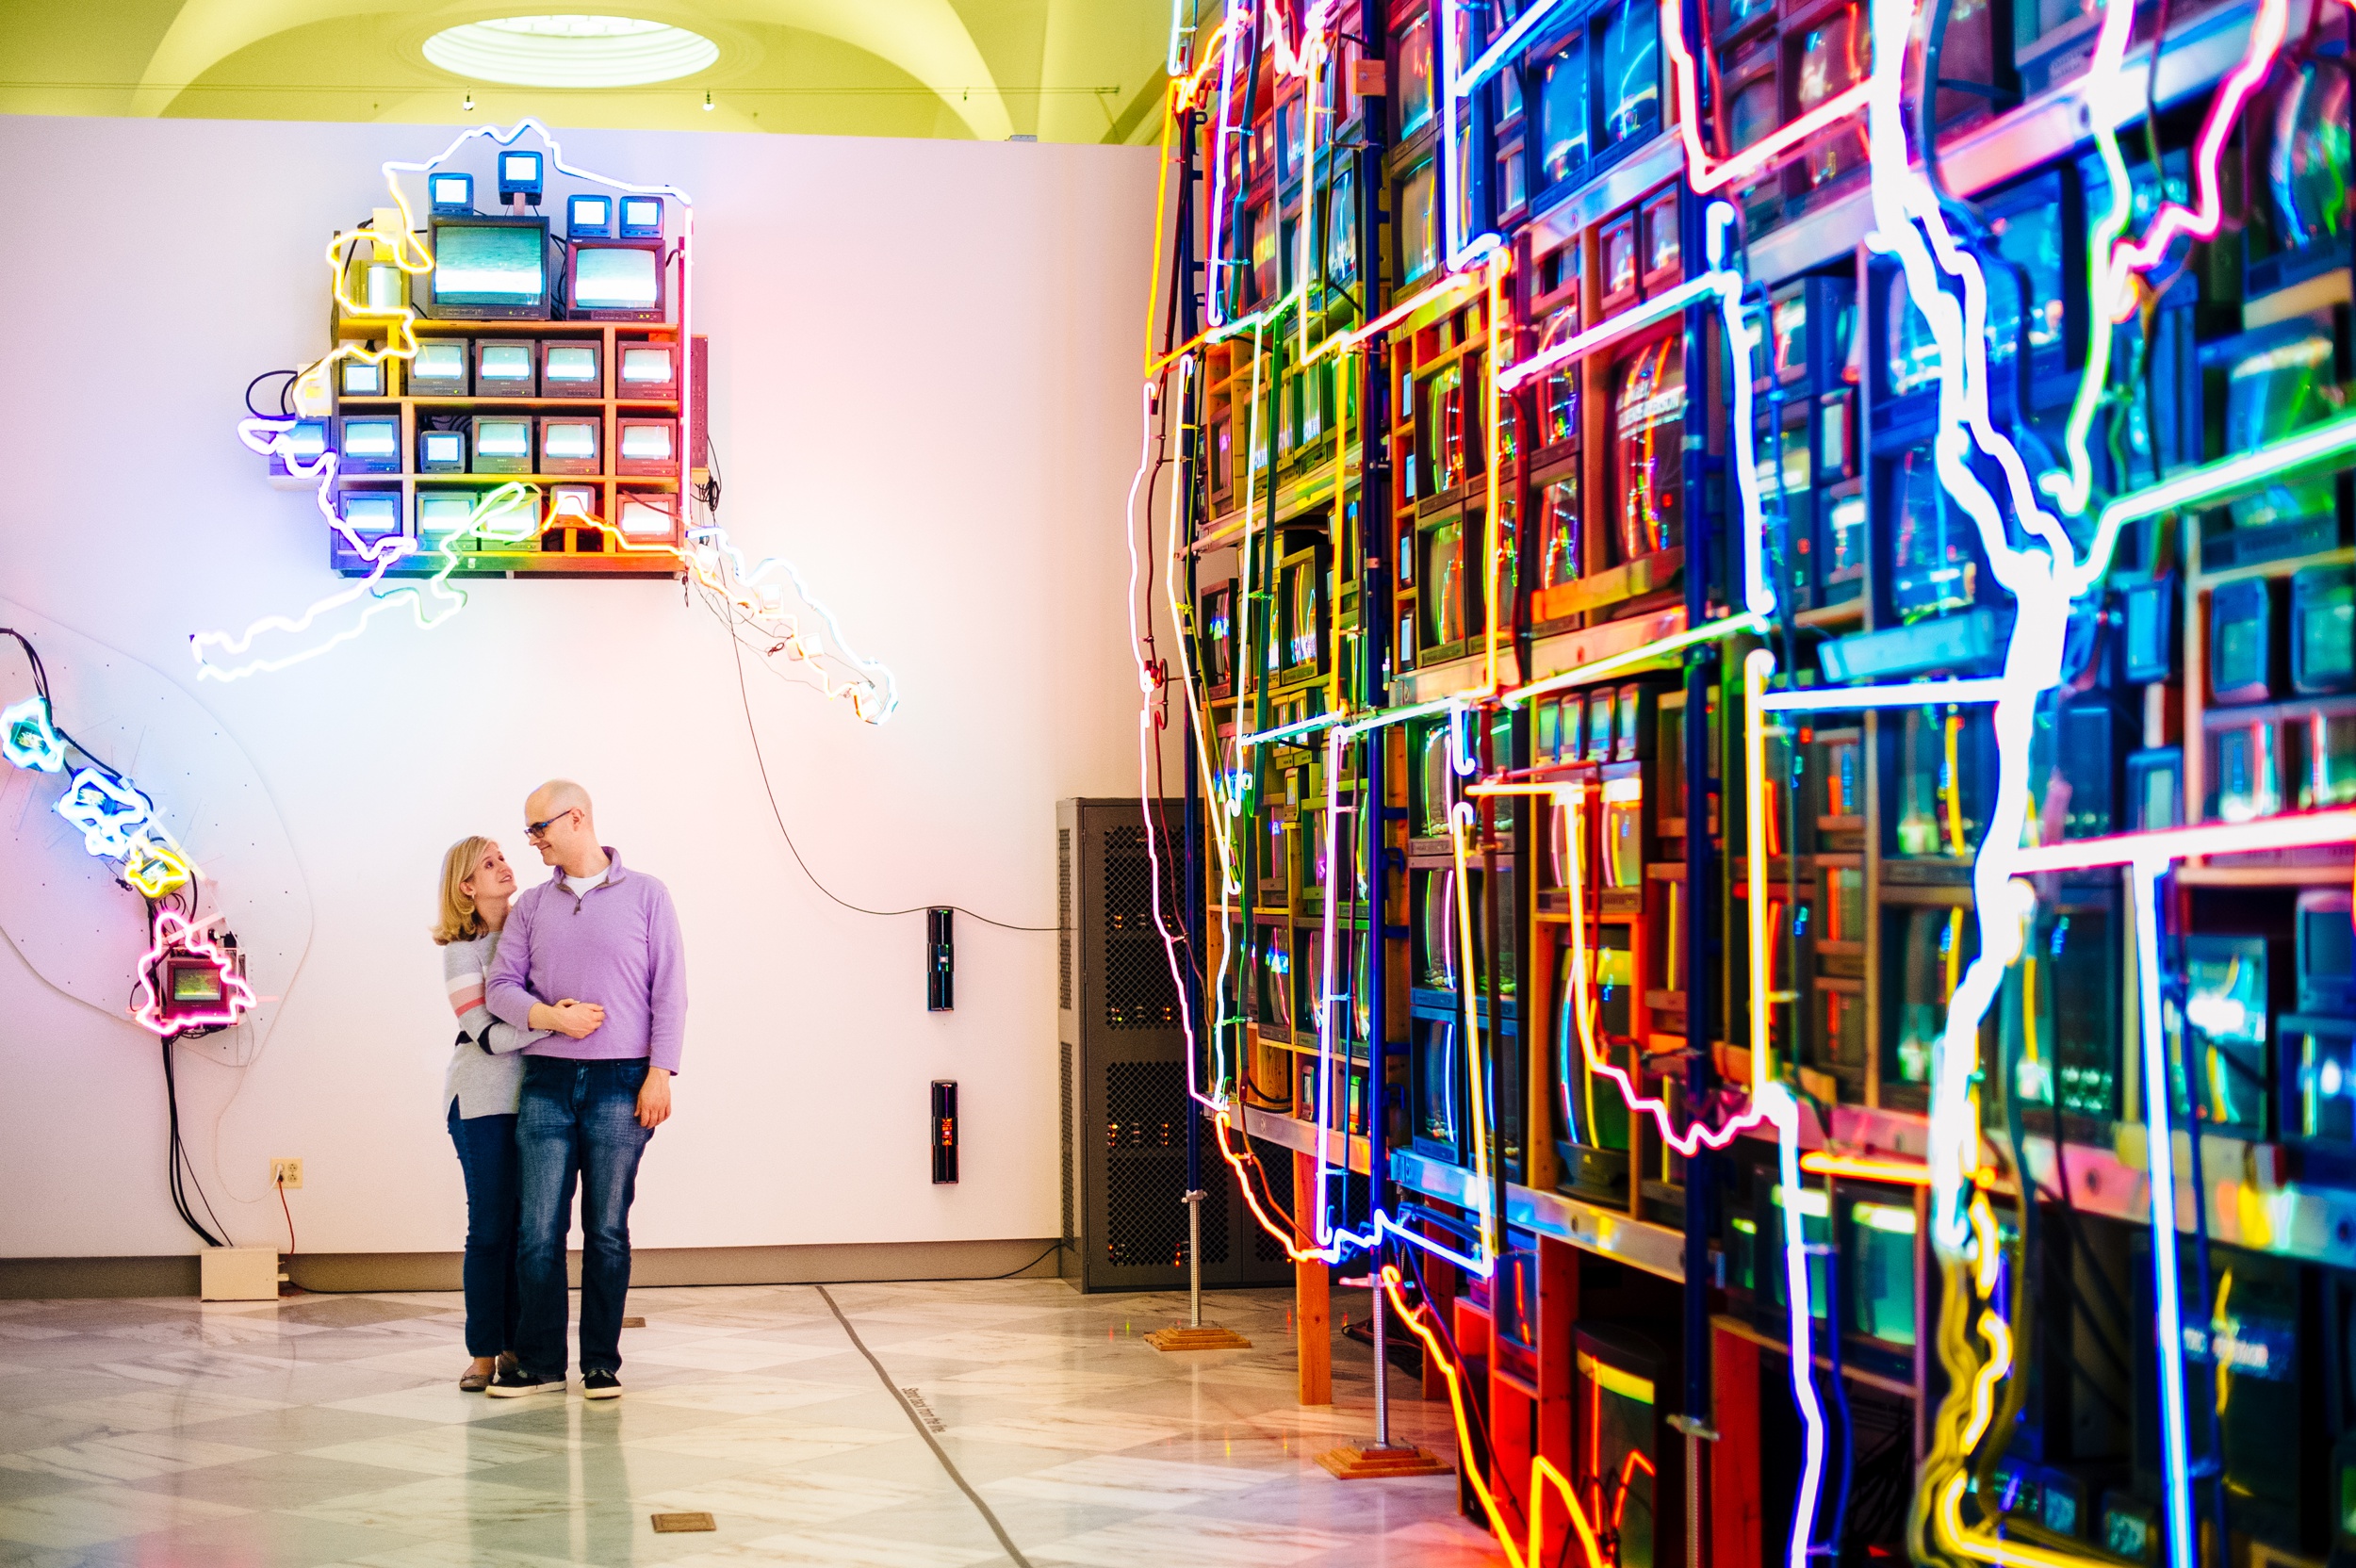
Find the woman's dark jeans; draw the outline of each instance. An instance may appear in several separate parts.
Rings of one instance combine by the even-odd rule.
[[[520,1296],[517,1271],[520,1166],[516,1139],[517,1116],[510,1114],[461,1119],[457,1100],[452,1099],[447,1122],[464,1171],[468,1217],[463,1269],[466,1312],[465,1341],[470,1357],[493,1357],[516,1348]]]

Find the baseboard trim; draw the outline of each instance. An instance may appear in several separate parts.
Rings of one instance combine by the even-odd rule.
[[[744,1248],[638,1249],[632,1258],[632,1283],[647,1287],[1056,1277],[1055,1240],[1039,1238],[976,1241],[826,1244]],[[194,1297],[198,1292],[198,1256],[0,1259],[0,1299]],[[300,1254],[282,1261],[294,1284],[321,1293],[457,1290],[461,1281],[461,1255],[455,1252]],[[570,1273],[578,1284],[580,1253],[571,1253]]]

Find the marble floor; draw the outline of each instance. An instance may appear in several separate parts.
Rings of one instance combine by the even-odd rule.
[[[587,1404],[575,1392],[510,1401],[460,1393],[460,1301],[451,1294],[313,1296],[234,1306],[176,1299],[0,1302],[0,1565],[181,1568],[540,1568],[550,1565],[811,1563],[854,1568],[956,1568],[987,1563],[1164,1568],[1491,1568],[1504,1554],[1456,1513],[1453,1477],[1342,1483],[1315,1464],[1317,1453],[1371,1432],[1371,1361],[1337,1335],[1334,1405],[1297,1405],[1288,1290],[1211,1296],[1208,1315],[1251,1336],[1253,1349],[1162,1355],[1141,1336],[1184,1317],[1183,1296],[1082,1297],[1056,1281],[1022,1281],[643,1290],[631,1293],[621,1401]],[[1452,1455],[1446,1406],[1422,1404],[1398,1381],[1397,1433]],[[655,1533],[652,1514],[709,1511],[715,1532]]]

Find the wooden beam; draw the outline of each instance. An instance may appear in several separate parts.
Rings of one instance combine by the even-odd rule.
[[[1330,1269],[1320,1259],[1296,1263],[1296,1317],[1298,1335],[1299,1402],[1304,1406],[1332,1405],[1332,1336],[1330,1300]],[[1311,1155],[1294,1151],[1294,1212],[1297,1244],[1302,1247],[1314,1246],[1315,1205],[1318,1191],[1316,1162]]]

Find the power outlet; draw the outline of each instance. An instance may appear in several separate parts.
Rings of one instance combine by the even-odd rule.
[[[299,1158],[278,1158],[271,1161],[270,1170],[271,1182],[274,1186],[300,1189],[303,1185],[303,1160]]]

